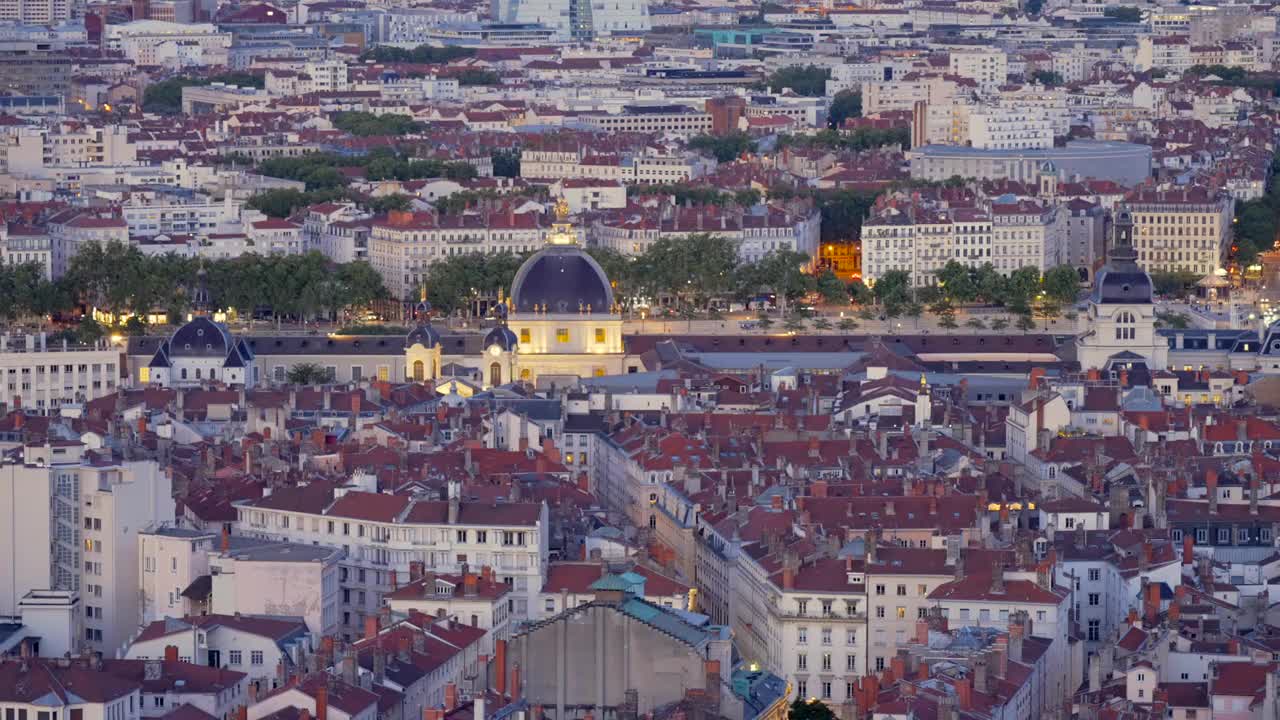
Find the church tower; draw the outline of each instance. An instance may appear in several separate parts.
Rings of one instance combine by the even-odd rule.
[[[1132,215],[1126,208],[1118,211],[1113,227],[1113,236],[1107,263],[1097,274],[1088,304],[1083,331],[1077,339],[1076,349],[1081,368],[1114,371],[1142,368],[1151,371],[1167,368],[1168,344],[1155,334],[1155,310],[1152,298],[1153,291],[1150,277],[1137,263],[1137,253],[1134,247],[1134,223]]]

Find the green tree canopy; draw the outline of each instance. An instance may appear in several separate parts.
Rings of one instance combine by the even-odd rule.
[[[862,98],[860,92],[853,90],[846,90],[838,92],[834,97],[828,112],[828,126],[833,129],[838,129],[845,119],[861,117],[862,113]]]
[[[800,95],[811,97],[822,97],[826,91],[826,82],[830,77],[830,70],[810,65],[808,66],[793,66],[780,69],[771,74],[766,81],[768,88],[775,93],[779,93],[786,89],[790,89]]]
[[[716,135],[707,134],[695,136],[688,141],[689,148],[696,150],[712,157],[723,164],[755,150],[755,142],[749,135],[741,131],[732,131],[727,133]]]

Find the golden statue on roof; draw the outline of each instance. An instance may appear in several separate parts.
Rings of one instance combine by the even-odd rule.
[[[573,226],[568,220],[570,209],[566,199],[562,196],[557,201],[554,207],[555,222],[553,222],[551,230],[547,236],[546,243],[554,245],[577,245],[577,233]]]

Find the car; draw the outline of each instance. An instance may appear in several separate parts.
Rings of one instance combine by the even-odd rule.
[[[759,325],[758,322],[752,321],[744,321],[739,323],[740,329],[745,330],[752,330],[757,329]]]

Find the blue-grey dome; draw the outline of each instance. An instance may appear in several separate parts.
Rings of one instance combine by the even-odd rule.
[[[535,308],[550,313],[576,313],[589,306],[593,313],[608,313],[612,311],[613,295],[609,280],[600,265],[589,255],[578,247],[569,245],[550,245],[526,260],[517,273],[512,286],[511,303],[515,311],[523,313],[535,312]]]
[[[406,337],[405,344],[405,348],[409,348],[419,344],[428,349],[434,348],[440,344],[440,333],[434,329],[429,322],[422,322],[415,327]]]
[[[1092,295],[1093,303],[1132,304],[1151,304],[1153,300],[1153,286],[1150,276],[1137,263],[1137,254],[1132,244],[1135,223],[1131,212],[1124,210],[1117,214],[1114,229],[1115,233],[1113,246],[1108,254],[1108,261],[1096,276]]]
[[[169,353],[170,357],[212,357],[225,358],[231,348],[231,339],[226,329],[206,316],[201,315],[196,317],[176,330],[171,338]]]
[[[483,345],[486,350],[497,345],[503,352],[510,352],[516,348],[518,344],[518,338],[509,328],[504,325],[500,325],[491,329],[485,336]]]

